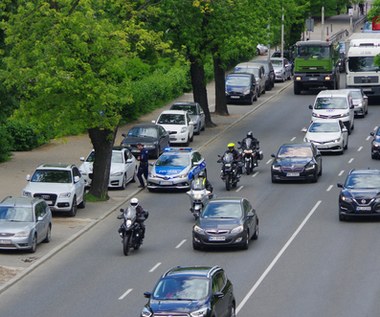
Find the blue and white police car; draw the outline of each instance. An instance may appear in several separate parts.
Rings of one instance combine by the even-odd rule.
[[[188,147],[182,148],[177,148],[171,147],[169,148],[165,148],[163,153],[159,157],[153,165],[149,174],[147,187],[150,192],[157,189],[189,189],[191,181],[200,171],[206,171],[206,164],[205,160],[199,152]]]

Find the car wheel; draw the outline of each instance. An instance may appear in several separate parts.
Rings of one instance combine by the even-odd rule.
[[[346,220],[345,216],[341,214],[339,214],[339,221],[343,221]]]
[[[234,305],[233,303],[231,309],[230,307],[230,312],[229,316],[232,317],[236,317],[236,310]]]
[[[83,194],[83,198],[82,201],[78,206],[79,208],[84,209],[86,205],[86,201],[85,194],[86,194],[84,190]]]
[[[192,135],[189,140],[191,141],[189,142],[193,142],[194,135]]]
[[[127,181],[127,177],[126,173],[124,173],[122,181],[120,188],[121,189],[123,190],[126,189]]]
[[[204,123],[201,129],[201,131],[204,131],[205,129],[205,123]]]
[[[31,246],[29,250],[30,253],[35,253],[37,248],[37,236],[35,233],[32,240]]]
[[[294,93],[295,95],[299,95],[301,92],[301,88],[300,84],[294,82]]]
[[[193,249],[194,250],[201,250],[201,249],[200,245],[194,242],[192,243]]]
[[[77,201],[76,196],[74,196],[72,204],[72,206],[69,212],[69,216],[73,217],[76,216],[77,210]]]
[[[272,184],[273,183],[277,183],[277,181],[272,174],[271,179]]]
[[[347,150],[348,146],[348,139],[347,137],[347,141],[344,147],[344,150]]]
[[[44,238],[43,243],[49,243],[51,240],[51,224],[49,224],[46,235],[45,240]]]
[[[318,174],[316,171],[314,175],[313,176],[313,177],[311,181],[312,183],[316,183],[318,180]]]
[[[374,155],[372,152],[371,157],[372,159],[376,159],[375,153]]]
[[[255,232],[252,237],[251,239],[253,240],[257,240],[259,235],[259,222],[257,221],[256,225]]]
[[[250,237],[249,239],[249,234],[248,230],[247,230],[245,238],[243,241],[242,248],[243,250],[247,250],[249,247],[249,243]]]

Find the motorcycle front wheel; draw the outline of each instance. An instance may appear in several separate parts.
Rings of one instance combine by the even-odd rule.
[[[252,169],[251,166],[251,162],[246,162],[245,165],[246,174],[249,175],[250,175]]]
[[[123,237],[123,252],[125,256],[128,256],[129,252],[129,248],[131,236],[130,234],[125,234]]]
[[[227,191],[229,191],[231,187],[231,175],[227,174],[229,175],[226,175],[225,180],[225,186]]]

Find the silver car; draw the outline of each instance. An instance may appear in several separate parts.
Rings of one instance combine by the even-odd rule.
[[[351,92],[352,100],[352,102],[354,106],[354,113],[355,117],[365,117],[368,113],[368,98],[364,93],[362,89],[358,88],[352,88],[348,89],[339,89],[342,90],[347,90]]]
[[[194,133],[196,134],[200,134],[200,132],[205,130],[205,114],[201,106],[196,102],[178,102],[173,104],[170,108],[172,110],[186,110],[189,114],[191,119],[194,123]]]
[[[291,63],[285,58],[277,57],[273,57],[270,59],[274,68],[276,81],[280,81],[284,82],[289,79],[290,80],[291,79],[292,67]]]
[[[21,197],[14,197],[8,196],[0,202],[0,249],[15,249],[26,250],[32,253],[36,252],[37,244],[41,242],[50,242],[52,225],[52,214],[50,209],[45,200],[41,198]]]

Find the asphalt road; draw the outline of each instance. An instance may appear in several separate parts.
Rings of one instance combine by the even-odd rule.
[[[150,213],[145,241],[141,249],[127,257],[123,257],[120,239],[116,233],[119,223],[116,217],[118,212],[114,211],[65,248],[0,295],[0,316],[7,316],[93,316],[137,316],[145,302],[142,292],[151,290],[159,276],[171,266],[200,264],[219,265],[225,268],[234,285],[238,305],[237,312],[239,316],[377,316],[380,307],[378,299],[379,289],[377,281],[380,250],[376,242],[380,237],[377,222],[338,222],[338,189],[335,184],[342,181],[351,168],[378,168],[378,161],[371,160],[369,134],[379,123],[380,108],[375,105],[370,105],[369,114],[365,119],[355,119],[355,129],[349,139],[349,147],[344,155],[323,155],[323,175],[316,184],[300,183],[272,184],[270,180],[270,154],[275,152],[280,144],[291,141],[302,141],[304,134],[301,130],[308,125],[311,114],[308,106],[316,96],[312,94],[294,96],[290,82],[277,85],[277,89],[258,99],[268,102],[255,104],[256,109],[217,137],[209,130],[194,141],[194,147],[199,147],[208,164],[208,174],[218,196],[245,196],[251,200],[260,217],[260,235],[258,241],[253,241],[248,251],[226,250],[194,251],[191,245],[191,230],[193,219],[189,209],[188,197],[183,193],[150,193],[142,190],[138,196]],[[223,183],[219,178],[220,165],[216,163],[217,155],[223,151],[228,142],[240,140],[249,129],[261,140],[264,159],[254,175],[243,176],[236,191],[226,192]],[[229,106],[236,111],[247,110],[251,106]],[[207,141],[207,146],[201,147],[202,143]]]

